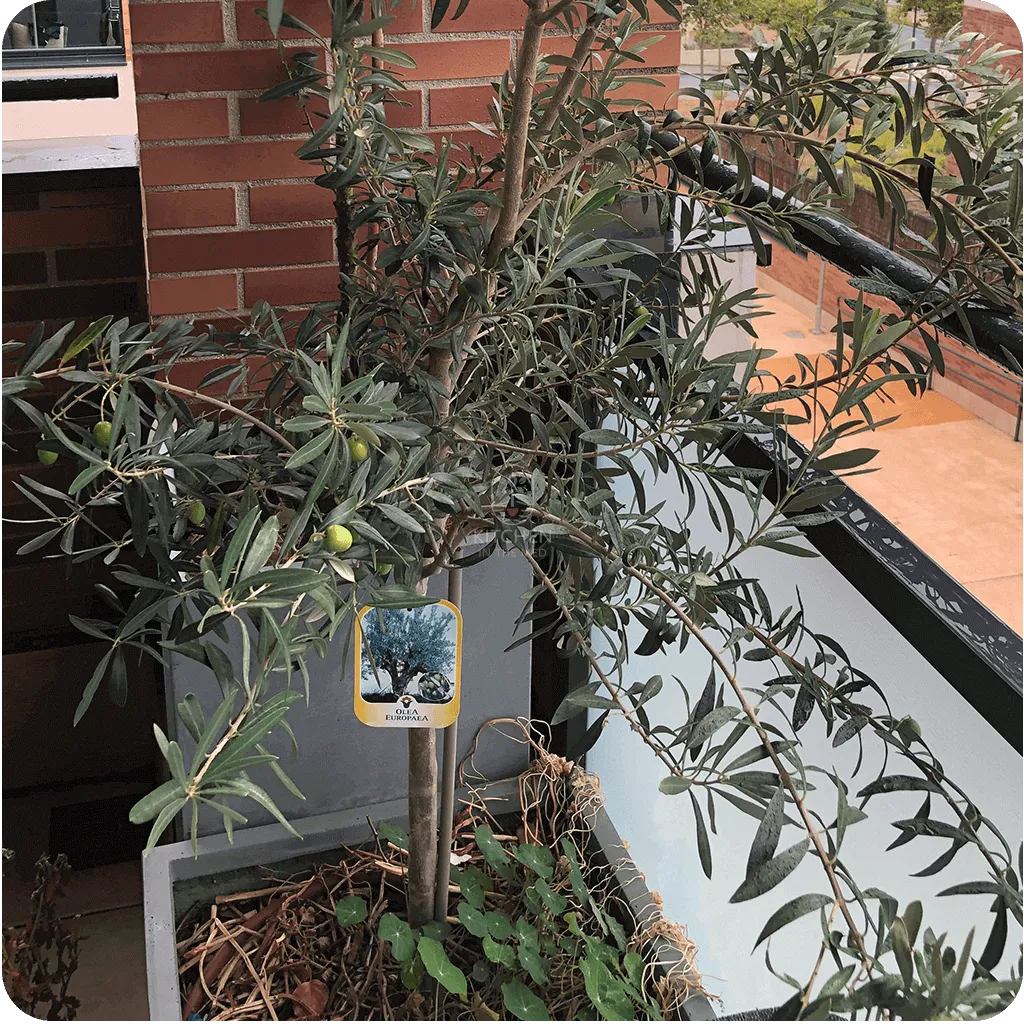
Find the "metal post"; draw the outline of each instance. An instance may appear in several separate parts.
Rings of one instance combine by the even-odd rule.
[[[816,335],[820,335],[824,333],[822,326],[822,316],[825,281],[825,260],[819,257],[820,262],[818,288],[814,327],[812,329],[810,333]]]
[[[822,328],[822,324],[824,293],[826,269],[825,261],[823,257],[819,256],[819,274],[814,326],[810,333],[813,335],[822,335],[824,332]],[[822,180],[820,173],[818,177],[819,184]],[[831,206],[830,199],[826,205]]]
[[[442,784],[435,898],[435,921],[444,922],[448,911],[448,893],[450,878],[452,834],[455,805],[455,782],[457,755],[458,724],[457,719],[443,730]],[[451,567],[448,573],[448,600],[461,611],[462,595],[462,568]]]

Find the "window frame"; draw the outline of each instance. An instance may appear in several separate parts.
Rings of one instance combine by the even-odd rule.
[[[79,46],[52,48],[35,46],[23,49],[5,48],[0,51],[3,71],[38,69],[68,69],[90,67],[122,67],[128,65],[123,30],[124,21],[122,0],[109,0],[109,10],[112,15],[116,14],[116,20],[122,27],[122,42],[118,45]],[[28,4],[34,11],[35,3]]]

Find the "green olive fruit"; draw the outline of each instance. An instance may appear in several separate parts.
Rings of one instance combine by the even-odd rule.
[[[390,563],[378,563],[376,567],[376,573],[382,578],[386,578],[391,572],[394,566]]]
[[[37,454],[38,460],[42,465],[47,467],[51,466],[57,461],[58,457],[57,452],[45,449],[39,449]]]
[[[189,504],[188,511],[188,518],[193,525],[198,526],[204,522],[207,513],[204,503],[200,500],[196,499]]]
[[[94,439],[99,446],[105,449],[109,448],[112,438],[112,425],[109,421],[101,420],[95,424],[92,431]]]
[[[911,717],[907,716],[900,721],[897,726],[897,731],[906,743],[911,743],[921,738],[921,729],[916,720]]]
[[[369,455],[369,448],[366,442],[361,438],[357,436],[350,436],[348,439],[348,445],[352,460],[357,463],[364,461]]]
[[[326,533],[326,545],[329,550],[339,553],[343,553],[349,550],[353,543],[353,536],[350,530],[346,527],[339,524],[328,526]]]
[[[638,305],[633,308],[633,314],[635,318],[641,317],[642,316],[649,315],[649,311],[644,305]]]

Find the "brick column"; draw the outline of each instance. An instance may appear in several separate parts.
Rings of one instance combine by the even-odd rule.
[[[304,117],[291,100],[261,104],[257,96],[284,76],[277,48],[265,21],[254,14],[259,0],[131,0],[131,16],[147,228],[150,309],[153,316],[196,314],[205,322],[243,314],[258,298],[287,307],[334,299],[337,294],[333,250],[332,194],[309,181],[320,168],[292,155],[307,133]],[[459,140],[472,136],[485,152],[488,138],[473,130],[470,121],[486,122],[492,82],[506,70],[514,56],[525,13],[524,0],[473,0],[459,21],[445,20],[434,33],[430,29],[429,0],[402,1],[387,40],[416,59],[417,69],[405,72],[408,106],[396,107],[392,123]],[[638,84],[628,92],[660,106],[678,84],[681,36],[677,27],[667,27],[647,34],[665,36],[646,51],[642,74],[657,77],[658,85]],[[330,34],[327,0],[286,0],[285,10],[325,34]],[[301,33],[282,29],[285,45],[308,48]],[[567,52],[568,39],[551,38],[548,52]]]
[[[996,43],[1008,49],[1017,50],[1016,54],[1008,57],[1001,62],[1003,69],[1009,74],[1020,76],[1022,72],[1022,38],[1021,31],[1013,17],[997,5],[986,0],[965,0],[962,21],[962,31],[967,32],[979,32],[984,38],[983,47]]]

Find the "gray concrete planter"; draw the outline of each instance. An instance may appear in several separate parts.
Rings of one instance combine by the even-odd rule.
[[[405,801],[392,801],[304,819],[295,823],[304,838],[296,840],[277,825],[253,827],[235,832],[233,845],[222,835],[200,837],[195,855],[189,841],[156,847],[143,862],[145,932],[150,1019],[168,1021],[182,1019],[175,931],[176,922],[195,901],[255,887],[263,883],[258,867],[273,867],[280,876],[310,865],[341,844],[357,845],[372,838],[367,820],[406,824]],[[620,895],[637,926],[648,924],[661,915],[657,905],[603,808],[592,815],[592,846],[587,859],[609,865]],[[486,791],[488,806],[495,815],[516,812],[519,807],[518,787],[514,781],[492,785]],[[710,1004],[702,996],[688,1000],[682,1020],[715,1020]],[[667,968],[673,961],[674,948],[666,942],[654,950],[653,961]]]

